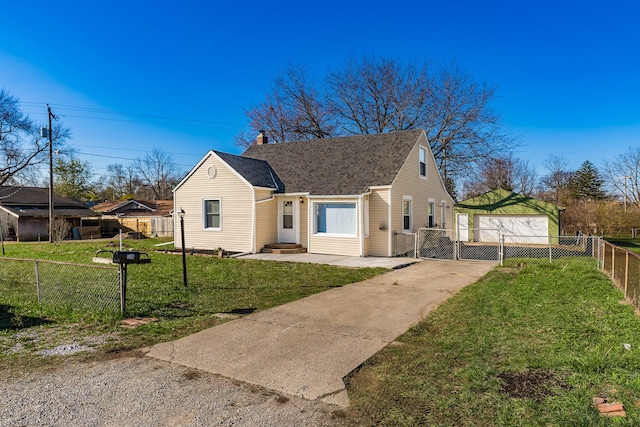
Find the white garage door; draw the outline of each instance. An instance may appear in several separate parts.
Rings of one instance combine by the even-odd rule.
[[[504,235],[510,236],[505,241],[505,243],[527,243],[546,244],[548,241],[548,217],[544,215],[522,216],[500,216],[478,215],[476,218],[476,227],[480,228],[479,235],[479,240],[486,242],[499,242],[499,231]]]

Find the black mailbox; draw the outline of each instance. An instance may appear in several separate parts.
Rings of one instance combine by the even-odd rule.
[[[113,264],[137,264],[148,263],[151,262],[146,253],[142,253],[135,251],[113,251]],[[146,257],[141,257],[142,254]]]

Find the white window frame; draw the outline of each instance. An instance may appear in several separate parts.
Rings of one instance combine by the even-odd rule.
[[[413,205],[411,196],[403,196],[402,201],[402,221],[403,233],[413,233],[413,217],[412,213]],[[409,214],[405,213],[405,202],[409,202]],[[409,222],[409,228],[405,228],[405,219],[408,214]]]
[[[207,198],[203,200],[202,204],[203,214],[203,229],[209,231],[222,231],[222,205],[221,198]],[[208,217],[207,210],[207,202],[211,202],[213,201],[218,201],[219,213],[218,211],[219,221],[219,227],[207,227],[208,220],[207,222]]]
[[[428,199],[427,214],[427,228],[431,228],[435,227],[436,223],[435,221],[436,217],[436,204],[434,199]],[[429,218],[432,218],[431,225],[429,222]]]
[[[428,153],[427,148],[421,145],[419,147],[419,163],[418,167],[419,177],[423,179],[428,179]],[[425,162],[420,161],[420,158],[422,153],[424,153],[424,161]],[[424,162],[424,174],[423,173],[422,175],[421,166]]]
[[[445,229],[447,225],[447,221],[446,208],[447,208],[445,200],[441,200],[440,204],[441,210],[441,222],[440,227],[444,229]]]
[[[354,201],[324,201],[320,202],[313,202],[313,212],[312,216],[313,224],[313,236],[339,237],[357,237],[358,233],[358,202]],[[355,219],[353,233],[322,232],[318,231],[318,216],[319,210],[321,205],[337,205],[335,204],[346,205],[353,205],[353,214],[355,215]]]

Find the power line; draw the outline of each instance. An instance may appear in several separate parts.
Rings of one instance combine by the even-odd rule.
[[[65,110],[89,113],[117,115],[124,116],[129,116],[178,122],[183,122],[196,124],[217,126],[224,125],[237,126],[239,123],[216,121],[188,118],[182,118],[160,115],[126,112],[102,109],[69,105],[63,104],[57,104],[51,103],[50,106],[55,106],[57,110]],[[103,120],[130,122],[142,122],[137,120],[100,117],[93,117],[69,115],[63,115],[68,117]],[[26,106],[39,107],[47,104],[42,103],[21,101],[18,103]],[[33,114],[45,114],[40,112],[34,112]]]

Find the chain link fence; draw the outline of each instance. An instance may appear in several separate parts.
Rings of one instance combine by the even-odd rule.
[[[465,229],[458,231],[460,237],[457,241],[458,249],[458,259],[463,260],[476,260],[499,261],[501,258],[500,231],[497,229]]]
[[[88,310],[122,312],[120,268],[116,267],[79,264],[51,261],[19,259],[11,258],[0,258],[0,284],[28,299],[37,299],[38,302],[49,305],[60,305],[78,309]]]
[[[403,234],[402,243],[403,251],[397,251],[394,256],[413,256],[426,259],[481,260],[502,262],[508,258],[546,258],[550,260],[566,257],[588,257],[600,260],[600,237],[592,236],[549,236],[504,234],[496,229],[465,229],[458,239],[456,230],[433,228],[421,228],[414,234]],[[411,236],[415,238],[415,250],[407,250]]]
[[[599,259],[600,243],[601,238],[594,236],[534,236],[512,235],[502,235],[502,242],[503,260],[509,258],[547,258],[551,261],[555,259],[567,257],[586,257]]]
[[[639,255],[603,240],[601,254],[601,269],[608,274],[614,285],[624,292],[625,298],[633,304],[636,309],[640,309],[640,255]]]
[[[415,249],[416,233],[399,233],[394,231],[393,238],[393,257],[415,257],[416,255]]]

